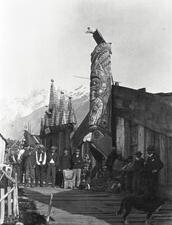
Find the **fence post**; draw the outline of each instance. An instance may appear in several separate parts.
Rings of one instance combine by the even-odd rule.
[[[5,200],[2,200],[0,203],[0,224],[3,224],[4,223],[5,211]],[[2,198],[4,196],[5,192],[4,188],[0,188],[0,198]]]
[[[49,204],[48,211],[47,215],[46,220],[47,223],[45,224],[49,225],[50,217],[52,206],[53,195],[51,192]]]
[[[17,175],[15,172],[15,183],[14,184],[15,188],[13,192],[13,212],[15,217],[17,217],[19,215],[18,202],[18,196],[17,181]]]
[[[8,198],[8,216],[11,216],[12,214],[12,200],[11,202],[12,198],[12,194],[10,193],[9,193]],[[9,192],[10,192],[11,188],[9,185],[7,188],[7,192]]]

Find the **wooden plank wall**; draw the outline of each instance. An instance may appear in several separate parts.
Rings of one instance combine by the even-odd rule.
[[[159,179],[160,183],[160,184],[164,185],[162,184],[167,184],[168,177],[167,176],[167,168],[166,157],[168,146],[168,138],[166,136],[158,134],[160,135],[158,135],[159,137],[159,142],[160,146],[159,144],[160,154],[160,158],[164,164],[164,168],[161,170]]]
[[[123,155],[126,159],[129,155],[133,155],[136,151],[141,151],[143,154],[145,158],[146,156],[146,151],[148,147],[148,146],[153,145],[156,147],[157,153],[160,157],[161,159],[164,164],[164,168],[161,170],[160,175],[160,184],[165,185],[170,184],[168,185],[172,185],[172,138],[153,131],[144,127],[140,125],[130,123],[132,122],[119,117],[118,116],[117,122],[116,133],[116,137],[117,151]]]
[[[167,167],[167,183],[168,185],[172,185],[172,138],[168,138],[168,147],[166,157],[167,163],[166,161]]]
[[[124,157],[127,158],[127,157],[130,153],[130,149],[131,139],[131,134],[130,125],[131,127],[130,121],[126,120],[125,121],[125,135],[124,133],[125,137],[125,143],[124,147],[125,145]]]
[[[117,151],[120,155],[121,153],[123,157],[124,156],[125,148],[125,129],[124,122],[124,118],[119,117],[117,118],[116,131],[116,141]]]
[[[144,127],[140,125],[138,125],[137,129],[138,127],[138,147],[137,145],[138,149],[137,147],[138,151],[139,151],[143,153],[144,155],[144,149],[145,145],[144,141],[145,137]]]

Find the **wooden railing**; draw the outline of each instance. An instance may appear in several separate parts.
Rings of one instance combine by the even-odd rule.
[[[18,218],[19,216],[18,197],[17,177],[17,173],[13,179],[12,175],[12,168],[7,165],[0,165],[0,180],[1,184],[0,193],[0,225],[4,223],[5,216],[11,217],[14,218]],[[3,186],[2,184],[3,182]]]

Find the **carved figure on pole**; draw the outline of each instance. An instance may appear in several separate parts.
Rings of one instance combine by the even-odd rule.
[[[95,30],[89,27],[88,26],[86,33],[88,33],[92,34],[95,41],[96,41],[97,45],[91,55],[91,65],[90,86],[90,109],[89,122],[90,130],[91,132],[97,129],[97,128],[108,129],[108,111],[107,106],[111,92],[111,83],[112,79],[111,66],[111,43],[106,43],[106,42],[103,37],[97,29]]]

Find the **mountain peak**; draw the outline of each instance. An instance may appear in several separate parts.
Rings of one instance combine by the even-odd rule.
[[[49,99],[49,90],[40,89],[42,90],[33,90],[28,96],[23,98],[5,99],[0,99],[0,103],[2,108],[2,111],[0,119],[0,130],[8,139],[8,137],[17,139],[22,133],[24,128],[28,122],[32,124],[33,133],[39,134],[40,125],[40,121],[45,111],[45,107],[48,103]],[[76,113],[78,124],[83,120],[89,109],[89,87],[81,85],[70,91],[63,90],[65,96],[69,96],[72,97],[73,106]]]

